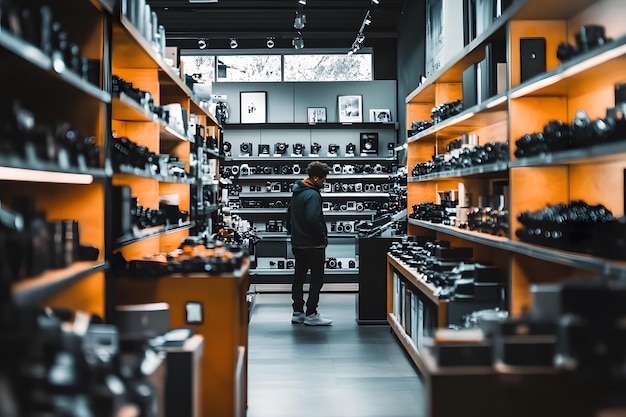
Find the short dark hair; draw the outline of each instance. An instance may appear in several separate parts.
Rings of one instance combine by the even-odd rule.
[[[317,161],[313,161],[308,164],[306,172],[310,179],[316,177],[321,178],[325,178],[329,174],[330,170],[327,164],[323,162]]]

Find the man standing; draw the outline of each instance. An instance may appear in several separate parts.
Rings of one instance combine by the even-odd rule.
[[[297,181],[293,188],[293,192],[290,204],[287,225],[287,230],[291,235],[292,251],[295,257],[295,271],[292,286],[293,313],[291,322],[295,324],[301,323],[314,326],[331,326],[332,320],[321,317],[317,310],[321,288],[324,282],[325,253],[328,242],[326,225],[322,209],[322,200],[320,190],[323,188],[329,169],[326,163],[314,161],[307,166],[307,178]],[[303,287],[307,273],[310,268],[311,274],[310,287],[305,309]]]

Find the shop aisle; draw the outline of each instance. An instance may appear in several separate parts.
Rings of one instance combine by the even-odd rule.
[[[387,325],[357,325],[355,318],[356,293],[322,293],[319,310],[322,315],[334,319],[331,327],[314,327],[290,324],[291,304],[290,294],[258,294],[249,327],[248,395],[248,417],[425,417],[424,387],[415,369]]]

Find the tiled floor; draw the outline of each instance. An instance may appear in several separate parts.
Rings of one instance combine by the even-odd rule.
[[[319,312],[335,320],[331,327],[313,327],[291,324],[291,294],[265,294],[258,294],[249,327],[248,396],[247,417],[419,417],[425,416],[424,387],[415,369],[387,325],[357,325],[355,318],[356,293],[322,293]]]

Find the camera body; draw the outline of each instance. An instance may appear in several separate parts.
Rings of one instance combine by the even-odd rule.
[[[275,145],[274,155],[283,155],[286,153],[289,146],[287,143],[281,142],[277,142]]]
[[[261,156],[270,156],[270,145],[268,144],[259,144],[258,147],[258,155]]]
[[[374,156],[378,155],[378,133],[376,132],[367,133],[363,131],[360,135],[360,152],[361,156]]]
[[[302,156],[304,155],[305,145],[301,143],[296,143],[293,145],[292,156]]]
[[[226,157],[232,157],[232,145],[230,142],[226,141],[224,141],[222,145],[222,151]]]
[[[339,153],[340,146],[336,144],[329,144],[328,147],[328,156],[338,156],[338,151]]]
[[[338,261],[337,258],[333,257],[329,257],[326,261],[325,263],[325,267],[328,269],[338,269],[342,268],[342,264],[341,261]]]
[[[311,145],[311,151],[310,156],[319,156],[319,152],[321,148],[321,146],[319,143],[315,142]]]
[[[240,156],[244,157],[253,155],[253,150],[252,143],[245,142],[240,144]]]

